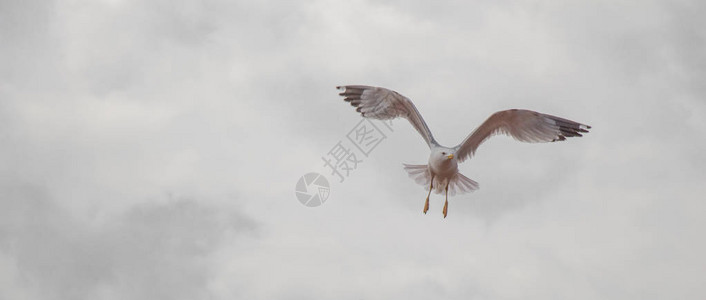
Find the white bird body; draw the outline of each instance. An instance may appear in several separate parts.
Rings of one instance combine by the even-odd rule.
[[[430,148],[430,155],[427,165],[412,165],[404,164],[404,168],[415,181],[429,189],[423,212],[427,212],[429,205],[429,195],[434,189],[436,193],[446,192],[446,200],[443,211],[444,217],[447,217],[448,199],[448,194],[471,192],[479,188],[478,183],[458,172],[458,164],[473,156],[480,145],[490,137],[499,133],[509,135],[517,140],[525,142],[547,142],[562,141],[569,137],[583,136],[581,134],[589,131],[590,126],[558,117],[528,110],[514,109],[500,111],[493,114],[480,126],[470,134],[458,145],[452,148],[442,146],[436,142],[427,125],[411,100],[394,91],[379,87],[356,85],[336,87],[343,91],[340,95],[360,112],[363,117],[385,120],[400,117],[407,119],[420,134]]]

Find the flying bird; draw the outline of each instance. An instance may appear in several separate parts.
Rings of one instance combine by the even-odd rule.
[[[493,135],[500,134],[508,135],[521,142],[551,142],[562,141],[569,137],[581,137],[583,133],[587,133],[590,126],[555,116],[522,109],[512,109],[500,111],[493,114],[459,144],[454,147],[446,147],[439,144],[434,138],[429,128],[411,100],[396,92],[385,88],[360,85],[337,86],[342,91],[339,96],[344,96],[344,101],[349,102],[363,117],[382,120],[387,120],[400,117],[407,119],[420,134],[430,148],[430,153],[427,165],[418,165],[404,164],[404,168],[411,178],[429,190],[422,213],[426,214],[429,208],[429,197],[432,191],[438,194],[445,192],[445,202],[442,212],[445,219],[447,215],[449,191],[452,195],[471,192],[480,188],[477,182],[458,172],[458,164],[472,157],[480,145]]]

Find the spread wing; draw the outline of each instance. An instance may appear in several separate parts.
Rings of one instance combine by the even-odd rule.
[[[463,161],[473,156],[478,147],[486,140],[492,136],[498,134],[510,135],[515,139],[524,142],[547,142],[562,141],[569,137],[583,136],[581,133],[585,133],[592,127],[555,116],[540,113],[528,110],[512,109],[497,112],[492,115],[480,126],[474,131],[460,144],[455,148],[457,157],[459,161]]]
[[[336,88],[343,91],[338,95],[345,96],[344,100],[350,103],[352,106],[357,107],[356,111],[361,113],[362,117],[384,120],[393,119],[399,117],[406,118],[420,134],[430,148],[434,145],[438,145],[431,133],[427,125],[411,100],[396,92],[385,88],[359,85],[350,85],[348,86],[340,86]]]

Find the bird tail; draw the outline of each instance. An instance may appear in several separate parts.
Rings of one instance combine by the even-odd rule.
[[[467,177],[460,173],[457,173],[448,180],[449,192],[449,195],[462,194],[474,191],[479,188],[479,184],[475,181]],[[431,182],[431,174],[427,165],[415,165],[403,164],[405,170],[412,179],[418,184],[424,186],[425,190],[428,190]],[[435,193],[439,194],[444,192],[447,183],[447,179],[442,181],[437,178],[434,178],[433,188]]]
[[[428,189],[430,185],[431,175],[427,165],[415,165],[403,164],[405,170],[408,174],[410,178],[411,178],[418,184],[425,186],[425,189],[429,190]]]
[[[472,192],[479,189],[479,184],[475,181],[467,177],[460,173],[456,173],[451,179],[449,185],[449,194],[452,195],[457,194],[455,193],[462,194]]]

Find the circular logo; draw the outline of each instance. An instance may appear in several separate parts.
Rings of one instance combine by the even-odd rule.
[[[321,206],[328,198],[330,190],[329,182],[324,176],[318,173],[312,172],[307,174],[306,174],[299,179],[296,186],[296,195],[299,201],[306,206],[311,207]]]

